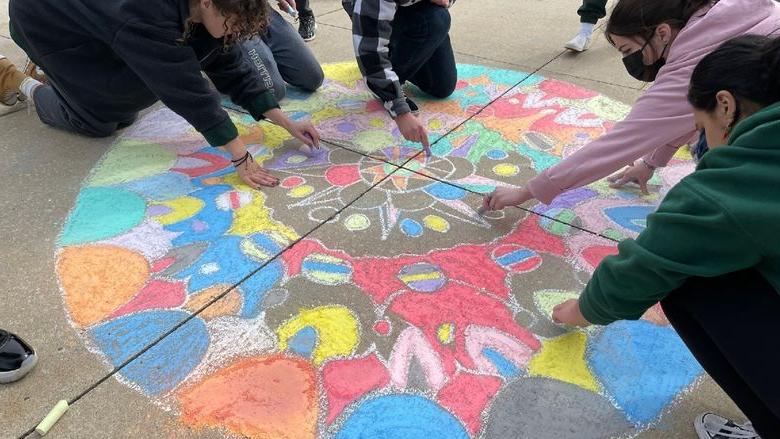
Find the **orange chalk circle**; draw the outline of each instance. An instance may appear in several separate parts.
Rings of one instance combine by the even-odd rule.
[[[74,322],[81,327],[89,326],[102,320],[128,301],[143,288],[149,276],[149,264],[143,256],[125,248],[103,245],[65,247],[59,255],[57,262],[57,270],[64,293],[65,299]]]

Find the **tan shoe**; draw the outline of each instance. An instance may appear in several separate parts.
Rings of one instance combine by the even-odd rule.
[[[25,74],[20,71],[5,57],[0,54],[0,104],[7,106],[13,106],[18,102],[20,93],[19,90],[21,84],[26,77]]]
[[[22,72],[27,76],[31,77],[36,80],[44,84],[48,84],[46,73],[41,69],[34,63],[28,58],[25,66]]]

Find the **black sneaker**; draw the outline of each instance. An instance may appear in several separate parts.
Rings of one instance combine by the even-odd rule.
[[[0,384],[10,383],[21,379],[31,370],[35,367],[38,358],[34,350],[25,342],[15,335],[0,329]]]
[[[316,24],[314,15],[312,13],[308,14],[303,14],[303,13],[299,15],[299,26],[298,31],[303,40],[307,42],[311,41],[315,38],[316,34]]]

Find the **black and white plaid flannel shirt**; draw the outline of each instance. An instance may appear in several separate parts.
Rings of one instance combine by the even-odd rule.
[[[394,119],[398,115],[411,112],[397,75],[393,70],[389,55],[389,45],[393,22],[398,7],[406,7],[426,0],[342,0],[343,8],[351,15],[353,40],[358,65],[370,90],[382,101],[383,105]],[[450,7],[455,1],[450,0]]]

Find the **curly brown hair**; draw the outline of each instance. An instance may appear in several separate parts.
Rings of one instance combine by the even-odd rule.
[[[211,0],[213,4],[216,8],[223,16],[228,18],[225,23],[225,28],[226,34],[224,38],[224,44],[226,49],[237,42],[249,39],[257,35],[265,34],[270,21],[270,11],[267,0]],[[181,41],[186,42],[191,35],[195,24],[188,20]],[[228,23],[232,19],[229,28]]]

